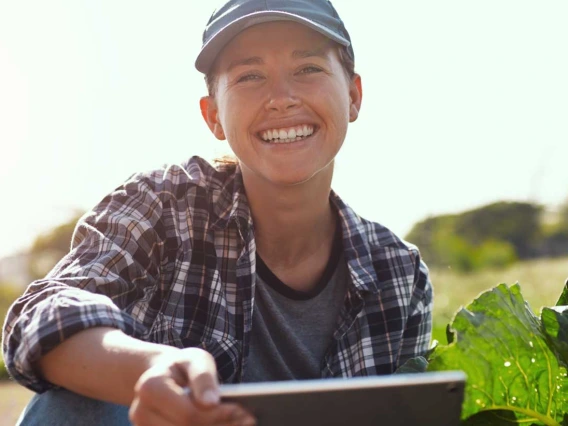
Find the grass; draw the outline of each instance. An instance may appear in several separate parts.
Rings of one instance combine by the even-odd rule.
[[[13,382],[7,381],[0,381],[0,426],[13,426],[16,422],[21,412],[32,396],[33,392]]]
[[[524,297],[535,313],[539,314],[542,306],[554,306],[563,290],[565,281],[568,277],[568,257],[551,259],[542,259],[520,262],[506,269],[498,270],[485,270],[470,274],[460,274],[448,269],[431,269],[431,277],[434,288],[434,311],[433,315],[434,323],[433,338],[442,343],[446,344],[445,330],[446,326],[451,320],[454,314],[460,307],[468,304],[482,292],[501,283],[511,285],[518,282]]]

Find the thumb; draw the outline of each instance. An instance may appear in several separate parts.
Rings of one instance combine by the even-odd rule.
[[[188,370],[189,387],[191,391],[191,395],[196,403],[205,407],[211,407],[220,403],[220,394],[215,361],[212,355],[202,349],[194,348],[189,348],[185,350],[188,356],[187,359],[189,362],[187,366]]]

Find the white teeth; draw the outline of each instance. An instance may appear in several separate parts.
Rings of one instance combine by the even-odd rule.
[[[314,130],[313,126],[309,125],[302,125],[290,128],[274,129],[270,129],[262,132],[258,135],[265,141],[273,141],[273,143],[287,143],[297,141],[309,136],[313,134]]]
[[[275,139],[269,143],[276,144],[286,144],[302,140],[306,139],[302,137],[297,137],[293,139],[282,139],[284,140],[279,139]]]

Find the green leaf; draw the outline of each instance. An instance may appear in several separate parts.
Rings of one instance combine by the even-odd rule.
[[[557,352],[566,367],[568,364],[568,306],[557,306],[552,308],[543,308],[541,315],[542,324],[544,332],[548,335],[551,345]]]
[[[393,373],[394,374],[422,373],[426,371],[428,364],[427,360],[421,356],[417,356],[419,357],[412,358],[408,360]]]
[[[556,306],[564,306],[568,305],[568,280],[567,280],[564,287],[563,291],[559,299],[556,304]]]
[[[471,416],[461,423],[462,426],[485,426],[489,425],[494,426],[510,426],[519,424],[516,418],[516,416],[512,411],[504,410],[493,410],[491,411],[485,411],[479,412]]]
[[[469,305],[459,310],[451,325],[455,341],[447,346],[437,348],[430,360],[428,371],[463,370],[467,376],[466,393],[461,418],[466,419],[476,413],[497,410],[503,419],[515,418],[517,422],[559,426],[568,410],[568,382],[566,369],[559,361],[549,346],[539,320],[524,300],[517,285],[509,287],[503,284],[483,293]],[[503,424],[496,421],[485,425]]]
[[[446,336],[448,344],[452,344],[455,339],[455,334],[453,330],[452,331],[451,326],[449,323],[446,328]]]

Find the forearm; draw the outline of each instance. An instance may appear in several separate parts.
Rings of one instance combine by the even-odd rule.
[[[178,350],[168,346],[145,342],[131,337],[116,329],[104,327],[98,327],[85,330],[69,338],[41,358],[37,364],[41,375],[50,382],[82,395],[123,405],[130,405],[134,395],[134,386],[142,373],[152,366],[161,356],[174,353]]]

